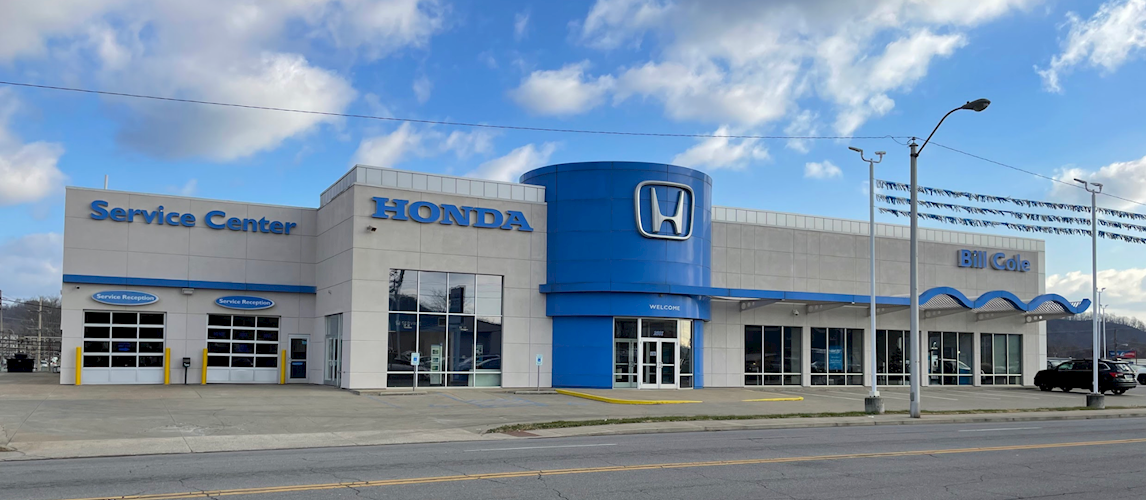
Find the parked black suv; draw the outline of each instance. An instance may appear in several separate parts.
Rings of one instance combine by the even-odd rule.
[[[1042,391],[1050,391],[1057,387],[1066,392],[1075,389],[1092,389],[1093,366],[1091,360],[1068,360],[1059,364],[1053,368],[1040,371],[1036,374],[1034,382]],[[1117,395],[1121,395],[1127,390],[1137,386],[1133,371],[1127,364],[1108,360],[1099,360],[1099,391],[1104,394],[1109,391]]]

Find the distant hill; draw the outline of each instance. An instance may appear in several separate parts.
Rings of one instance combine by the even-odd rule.
[[[1047,320],[1047,354],[1052,357],[1090,357],[1092,348],[1092,321],[1089,314],[1073,318]],[[1146,325],[1137,319],[1108,316],[1106,324],[1107,338],[1107,350],[1115,350],[1115,344],[1130,344],[1119,348],[1122,350],[1137,350],[1141,358],[1146,356]]]

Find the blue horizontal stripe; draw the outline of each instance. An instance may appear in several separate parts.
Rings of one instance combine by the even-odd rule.
[[[250,283],[223,282],[217,281],[182,280],[147,278],[103,276],[66,274],[62,276],[65,283],[140,286],[146,286],[176,288],[188,288],[221,290],[275,292],[290,293],[316,293],[316,287],[291,285]]]

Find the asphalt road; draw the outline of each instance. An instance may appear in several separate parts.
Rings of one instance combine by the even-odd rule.
[[[861,427],[645,435],[388,446],[52,460],[0,463],[0,500],[32,500],[126,498],[157,500],[162,498],[299,499],[399,498],[404,499],[643,499],[890,498],[1055,498],[1138,499],[1146,497],[1146,418],[1109,420]]]

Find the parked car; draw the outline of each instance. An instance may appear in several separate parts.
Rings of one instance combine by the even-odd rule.
[[[1073,389],[1092,389],[1093,366],[1091,360],[1072,360],[1063,362],[1051,369],[1039,371],[1035,377],[1035,385],[1044,391],[1050,391],[1057,387],[1067,393]],[[1127,390],[1137,386],[1132,369],[1128,364],[1106,360],[1100,360],[1098,369],[1099,373],[1099,393],[1112,392],[1116,395],[1121,395]]]
[[[1133,364],[1135,365],[1129,365],[1135,372],[1138,382],[1142,385],[1146,385],[1146,366]]]

